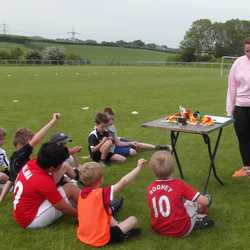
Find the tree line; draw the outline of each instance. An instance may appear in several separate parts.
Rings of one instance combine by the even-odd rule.
[[[71,52],[67,54],[64,48],[65,47],[47,47],[42,50],[25,50],[20,47],[17,46],[9,50],[5,49],[0,49],[0,60],[26,60],[28,64],[29,63],[35,64],[39,64],[43,61],[48,61],[52,64],[64,64],[64,61],[67,60],[77,61],[81,64],[88,64],[91,62],[87,59],[85,59],[78,55]]]
[[[180,45],[181,53],[181,59],[184,61],[202,61],[215,60],[220,57],[225,56],[238,56],[242,55],[243,51],[243,43],[245,38],[250,36],[250,21],[241,20],[237,19],[232,19],[225,22],[212,22],[208,19],[200,19],[193,22],[190,28],[186,33]]]
[[[28,46],[29,45],[33,43],[31,42],[52,43],[60,44],[85,45],[101,46],[120,47],[129,48],[144,49],[157,51],[166,52],[171,52],[175,53],[180,51],[177,49],[170,48],[166,45],[160,45],[153,43],[146,43],[141,40],[136,40],[128,42],[126,41],[121,40],[114,42],[110,41],[106,41],[98,42],[95,40],[90,39],[86,40],[75,39],[73,42],[71,39],[48,39],[41,37],[30,37],[11,35],[0,35],[0,41],[16,43],[23,44]]]

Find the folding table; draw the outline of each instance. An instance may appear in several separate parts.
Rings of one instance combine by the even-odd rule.
[[[221,117],[222,121],[211,126],[195,125],[188,124],[186,125],[182,125],[174,123],[167,122],[166,118],[159,119],[149,122],[143,124],[142,127],[149,128],[157,128],[164,129],[170,132],[170,136],[172,148],[180,174],[181,178],[184,179],[184,176],[179,157],[177,153],[176,146],[180,133],[184,133],[201,135],[205,144],[207,145],[209,157],[210,158],[208,175],[206,178],[204,186],[204,193],[208,192],[207,191],[208,185],[211,174],[213,172],[215,179],[222,185],[224,185],[223,181],[219,177],[217,174],[215,163],[216,154],[218,149],[223,129],[223,128],[228,126],[233,123],[233,119],[226,117]],[[213,132],[217,132],[217,136],[214,148],[212,148],[211,144],[210,133]]]

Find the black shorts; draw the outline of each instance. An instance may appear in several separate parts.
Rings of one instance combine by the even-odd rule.
[[[113,226],[115,227],[110,227],[110,240],[108,244],[117,243],[118,243],[124,240],[125,236],[124,234],[118,226]]]
[[[91,157],[93,161],[99,162],[101,158],[101,152],[99,151],[92,153]],[[111,157],[115,154],[111,152],[109,152],[105,160],[105,162],[109,162],[111,159]]]

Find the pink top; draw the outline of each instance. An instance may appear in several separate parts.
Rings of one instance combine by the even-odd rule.
[[[227,102],[226,107],[227,114],[230,116],[232,115],[234,110],[235,106],[248,107],[250,107],[250,61],[247,56],[244,56],[240,57],[234,62],[230,71],[228,82]]]

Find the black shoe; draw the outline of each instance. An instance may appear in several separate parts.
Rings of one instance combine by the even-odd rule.
[[[134,228],[136,229],[132,229],[125,234],[125,239],[127,239],[139,236],[141,234],[142,230],[139,228]]]
[[[202,218],[198,218],[194,226],[194,230],[205,229],[205,228],[209,228],[214,226],[214,221],[211,219],[210,219],[206,216]]]
[[[168,151],[172,153],[172,146],[170,145],[156,145],[155,150],[163,150]]]
[[[112,211],[113,216],[114,215],[123,207],[124,199],[123,197],[119,198],[114,198],[111,202],[110,206]]]

